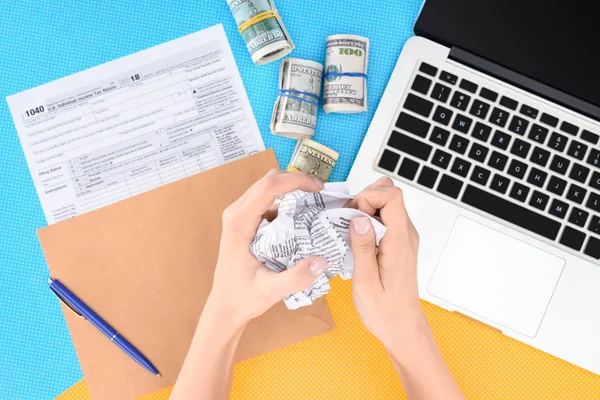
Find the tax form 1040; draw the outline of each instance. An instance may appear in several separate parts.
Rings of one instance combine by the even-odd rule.
[[[7,99],[34,183],[48,224],[70,218],[264,149],[262,140],[222,25],[218,25],[201,31],[113,61],[12,96]]]

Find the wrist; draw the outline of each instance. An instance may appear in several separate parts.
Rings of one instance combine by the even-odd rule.
[[[249,321],[241,317],[235,310],[227,306],[223,306],[224,303],[218,299],[211,293],[208,298],[199,321],[199,325],[205,326],[209,329],[213,330],[223,337],[228,338],[240,334],[245,328]]]
[[[410,358],[419,353],[420,349],[424,344],[433,339],[431,329],[423,312],[419,309],[404,315],[404,318],[397,322],[394,327],[390,330],[390,334],[384,344],[388,352],[397,362],[401,362],[404,358]]]

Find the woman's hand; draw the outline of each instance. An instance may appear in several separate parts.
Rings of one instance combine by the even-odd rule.
[[[381,178],[358,195],[349,205],[373,216],[378,211],[387,230],[377,249],[372,226],[368,217],[355,218],[351,225],[351,246],[354,258],[353,297],[359,315],[367,329],[375,335],[387,349],[398,372],[409,399],[437,399],[460,400],[463,396],[448,370],[438,349],[426,319],[420,308],[417,277],[417,261],[419,237],[407,213],[402,193],[389,178]]]
[[[328,264],[322,256],[305,259],[287,271],[276,273],[266,268],[250,252],[249,247],[265,214],[273,217],[275,213],[271,207],[278,196],[300,189],[307,192],[315,192],[324,188],[323,183],[313,176],[302,173],[289,173],[273,169],[224,211],[220,248],[212,289],[201,316],[188,353],[170,399],[229,399],[234,354],[247,322],[262,314],[286,296],[305,289],[321,275]]]
[[[249,248],[256,234],[258,227],[264,216],[269,211],[277,197],[299,189],[308,192],[320,191],[324,186],[318,178],[302,173],[295,173],[273,170],[256,183],[239,199],[224,211],[220,248],[212,290],[206,307],[218,308],[217,315],[225,316],[237,326],[243,325],[252,319],[262,314],[286,296],[305,289],[321,275],[328,265],[324,257],[312,257],[305,259],[289,270],[279,273],[270,270],[263,265],[250,253]]]
[[[353,282],[353,296],[356,307],[362,321],[368,330],[372,333],[389,349],[407,341],[401,339],[413,331],[416,325],[423,319],[419,302],[417,282],[417,258],[419,242],[419,236],[407,213],[404,203],[402,191],[394,185],[391,179],[384,177],[368,187],[347,205],[373,216],[378,211],[387,230],[377,249],[372,225],[367,217],[353,219],[351,227],[351,247],[353,252],[355,267]]]

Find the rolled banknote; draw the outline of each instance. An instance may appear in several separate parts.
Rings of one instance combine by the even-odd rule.
[[[324,110],[327,114],[331,112],[342,113],[358,113],[367,111],[367,73],[369,46],[369,38],[353,35],[334,35],[327,38],[326,63],[324,79]]]
[[[297,148],[288,167],[288,171],[297,172],[302,172],[310,174],[320,178],[323,182],[327,182],[339,157],[338,153],[321,144],[309,139],[303,139]]]
[[[323,68],[322,64],[308,60],[289,58],[282,61],[280,66],[279,85],[279,95],[274,106],[270,127],[273,134],[299,140],[308,137],[312,137],[315,131],[321,87]]]
[[[226,0],[238,26],[238,30],[241,34],[254,63],[258,65],[266,64],[279,59],[287,55],[294,49],[294,45],[275,7],[273,0]]]

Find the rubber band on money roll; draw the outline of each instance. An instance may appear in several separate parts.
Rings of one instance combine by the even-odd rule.
[[[322,79],[324,80],[330,77],[341,77],[345,76],[352,77],[367,78],[367,74],[362,73],[358,72],[341,72],[343,73],[337,72],[328,72],[326,73],[325,73]]]
[[[314,95],[313,93],[300,91],[291,89],[281,89],[279,92],[279,96],[293,99],[308,103],[314,105],[318,106],[319,96]],[[308,99],[298,97],[298,95],[304,95],[316,99],[316,101],[312,101]]]
[[[275,18],[279,19],[280,17],[277,10],[270,10],[258,14],[238,26],[239,33],[241,33],[255,24],[264,20],[271,18]]]

